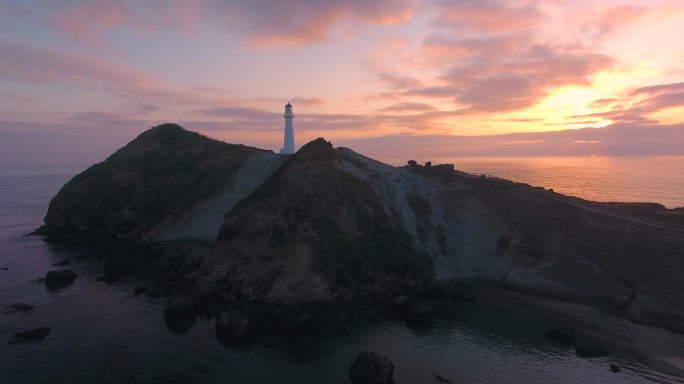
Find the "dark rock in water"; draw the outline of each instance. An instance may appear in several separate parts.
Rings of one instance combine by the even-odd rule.
[[[394,366],[388,359],[372,351],[365,351],[359,354],[348,370],[348,374],[353,384],[389,384],[393,383],[393,376]]]
[[[19,332],[14,334],[15,341],[13,341],[14,343],[18,342],[31,341],[37,341],[43,339],[50,333],[51,329],[47,327],[39,327],[41,328],[30,329],[23,332]]]
[[[126,261],[120,260],[106,260],[104,264],[104,268],[106,280],[114,280],[129,272],[131,268],[131,264]]]
[[[411,306],[411,303],[408,297],[403,295],[400,295],[393,299],[391,303],[391,307],[393,311],[399,314],[404,314],[408,312]]]
[[[64,266],[69,264],[70,262],[69,258],[61,261],[53,263],[53,266]]]
[[[147,293],[147,296],[154,298],[164,297],[168,295],[167,291],[162,288],[156,287],[152,287],[154,288],[149,289]]]
[[[50,288],[54,288],[71,285],[77,276],[75,272],[70,269],[65,269],[67,270],[51,271],[47,272],[46,276],[44,281],[46,286]]]
[[[440,383],[453,383],[452,381],[438,375],[435,375],[435,379]]]
[[[432,307],[429,303],[418,303],[413,305],[412,305],[409,311],[406,316],[406,321],[408,325],[413,326],[427,326],[431,325],[434,317],[434,311]]]
[[[294,316],[287,317],[280,322],[279,327],[282,330],[289,333],[299,334],[307,332],[312,327],[313,323],[313,318],[310,313],[306,312],[298,314]]]
[[[546,332],[546,336],[550,339],[562,345],[569,346],[573,345],[575,338],[575,332],[573,328],[563,326],[559,326],[551,329]]]
[[[164,311],[165,319],[168,328],[172,331],[180,333],[185,333],[194,324],[195,318],[193,311],[193,300],[187,296],[181,296],[169,304]]]
[[[611,365],[610,363],[610,368],[611,372],[616,373],[618,373],[622,371],[616,364],[612,363]]]
[[[4,267],[1,269],[6,271],[10,269],[7,267]]]
[[[577,339],[574,341],[576,354],[581,357],[593,358],[594,357],[599,357],[607,355],[609,353],[605,347],[601,346],[590,340],[582,339]]]
[[[145,285],[141,285],[143,286],[138,286],[134,287],[134,294],[137,296],[148,291],[149,289],[149,287]]]
[[[220,313],[216,318],[215,325],[217,339],[222,343],[228,345],[233,345],[242,343],[247,340],[249,333],[249,318],[245,313],[235,310]]]
[[[6,311],[3,313],[10,314],[8,313],[18,312],[29,311],[33,309],[34,307],[33,305],[24,303],[15,303],[5,307]]]

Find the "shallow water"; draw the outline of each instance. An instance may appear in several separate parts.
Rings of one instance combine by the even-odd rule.
[[[628,356],[612,355],[606,358],[586,359],[577,357],[571,349],[550,344],[542,335],[551,323],[538,314],[514,307],[473,306],[437,323],[431,330],[411,330],[400,324],[388,322],[341,337],[320,341],[317,358],[305,363],[294,362],[275,350],[257,346],[247,350],[226,349],[214,340],[213,323],[199,320],[187,335],[179,336],[169,333],[165,327],[162,312],[165,299],[134,297],[130,280],[110,285],[96,282],[96,276],[102,273],[102,263],[78,252],[56,249],[34,236],[22,237],[40,224],[49,200],[72,174],[61,173],[46,175],[0,175],[0,307],[20,301],[32,304],[36,307],[28,313],[0,314],[0,383],[143,383],[162,382],[233,383],[348,383],[346,371],[357,353],[365,349],[371,349],[387,356],[395,364],[395,383],[436,383],[435,374],[458,383],[667,383],[684,381],[637,362]],[[56,291],[50,291],[36,281],[49,270],[58,269],[51,264],[68,257],[79,276],[73,285]],[[15,332],[39,326],[52,327],[51,333],[42,341],[18,344],[6,344]],[[615,375],[608,370],[612,361],[624,371]]]

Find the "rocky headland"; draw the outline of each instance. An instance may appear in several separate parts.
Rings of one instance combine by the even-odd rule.
[[[474,300],[486,300],[493,288],[505,296],[537,297],[589,307],[614,317],[682,333],[684,329],[684,213],[654,204],[595,203],[507,180],[470,175],[454,170],[454,165],[427,165],[390,166],[317,138],[288,157],[250,147],[228,144],[188,131],[172,123],[151,128],[105,160],[71,179],[54,198],[38,232],[49,241],[93,248],[104,260],[104,279],[110,281],[133,273],[146,283],[135,288],[136,295],[168,296],[167,325],[181,332],[191,325],[195,316],[215,317],[218,339],[227,344],[239,344],[263,335],[321,335],[342,332],[350,323],[394,316],[415,324],[426,324],[436,312]]]

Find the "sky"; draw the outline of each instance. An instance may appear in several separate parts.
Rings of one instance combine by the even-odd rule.
[[[0,167],[80,166],[101,160],[145,130],[162,122],[175,122],[213,138],[277,151],[282,146],[283,108],[288,101],[294,105],[297,145],[322,136],[337,146],[349,146],[381,160],[427,156],[566,155],[684,155],[684,5],[681,0],[325,0],[116,0],[0,0]]]

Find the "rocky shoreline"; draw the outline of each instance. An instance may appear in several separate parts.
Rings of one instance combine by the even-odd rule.
[[[678,258],[684,239],[676,230],[680,212],[649,205],[598,205],[522,184],[460,173],[451,165],[419,165],[414,162],[403,168],[391,167],[319,139],[304,146],[297,154],[282,158],[257,149],[220,143],[169,124],[150,129],[106,160],[72,179],[52,201],[43,227],[35,232],[49,241],[72,247],[86,247],[104,260],[102,281],[109,282],[132,275],[145,283],[132,288],[136,296],[169,297],[164,317],[171,332],[185,333],[197,317],[214,318],[217,340],[238,347],[265,340],[288,340],[339,334],[356,325],[392,318],[416,327],[427,326],[441,313],[467,309],[469,302],[488,302],[492,287],[525,293],[528,297],[545,297],[601,309],[611,315],[684,333],[683,284],[672,274],[684,270],[684,262]],[[568,329],[582,329],[581,325],[559,320],[557,326],[544,331],[554,340],[571,344],[584,356],[603,355],[607,352],[596,333],[575,337]],[[46,277],[46,284],[63,285],[77,277],[63,269]],[[669,232],[648,225],[659,221],[662,214],[675,230]],[[292,347],[291,356],[304,359],[312,353],[303,347]],[[216,208],[226,211],[219,223],[213,223]],[[183,238],[170,236],[181,233],[200,233],[201,237]],[[611,213],[616,209],[630,214],[624,217]]]

